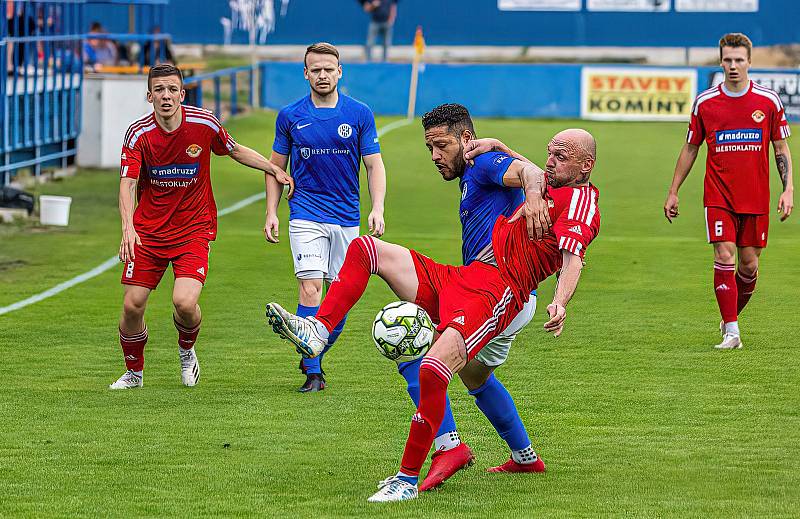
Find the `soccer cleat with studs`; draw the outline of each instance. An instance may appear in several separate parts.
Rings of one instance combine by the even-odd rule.
[[[458,446],[446,451],[438,451],[433,454],[430,468],[426,477],[419,487],[419,492],[424,492],[438,487],[460,470],[465,469],[473,464],[475,457],[471,449],[462,441]]]
[[[326,386],[325,378],[322,374],[310,373],[306,375],[306,381],[297,391],[303,393],[312,392],[318,392],[324,390]]]
[[[108,386],[112,390],[129,389],[138,388],[143,386],[143,377],[136,375],[132,370],[128,370],[116,381]]]
[[[486,472],[493,473],[543,473],[546,469],[545,465],[541,458],[537,457],[536,461],[532,463],[521,464],[517,462],[512,458],[507,461],[503,464],[495,467],[488,468]]]
[[[378,483],[379,490],[366,501],[371,502],[394,502],[408,500],[417,498],[418,494],[417,486],[398,478],[397,476],[392,476]]]
[[[739,335],[730,333],[726,333],[723,337],[722,342],[714,346],[715,349],[722,350],[740,349],[744,346]]]
[[[200,376],[200,372],[199,363],[194,348],[184,349],[179,347],[179,354],[181,365],[181,377],[183,385],[190,387],[194,386],[198,383]]]
[[[320,336],[314,323],[309,319],[300,317],[290,313],[276,303],[268,303],[266,307],[266,316],[275,333],[292,343],[298,353],[307,358],[312,358],[318,356],[326,346],[327,341]]]

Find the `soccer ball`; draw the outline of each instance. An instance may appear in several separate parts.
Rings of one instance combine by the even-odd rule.
[[[434,334],[434,326],[426,311],[413,303],[400,301],[388,304],[378,312],[373,323],[372,332],[373,338],[377,348],[382,355],[399,363],[414,360],[424,355],[432,345]]]

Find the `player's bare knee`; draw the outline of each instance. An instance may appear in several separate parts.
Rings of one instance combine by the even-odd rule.
[[[197,310],[197,298],[192,294],[177,293],[173,295],[173,305],[177,314],[181,317],[186,317],[193,316]]]
[[[144,314],[146,307],[147,299],[147,295],[138,294],[133,291],[129,291],[125,293],[123,300],[123,311],[126,318],[131,319],[141,318]]]
[[[299,288],[299,296],[300,304],[307,306],[316,306],[320,304],[322,293],[322,279],[300,279],[298,284]]]
[[[458,373],[464,385],[469,391],[473,391],[481,387],[486,382],[493,372],[494,368],[487,366],[475,359],[473,359],[467,363],[465,367]]]
[[[754,276],[758,270],[758,257],[754,257],[750,258],[740,257],[738,268],[739,273],[744,276],[749,278]]]
[[[448,327],[433,345],[427,355],[441,361],[454,373],[458,372],[466,365],[467,361],[466,346],[463,337],[454,329]]]
[[[714,261],[724,264],[733,264],[735,261],[735,248],[733,244],[723,243],[716,243],[714,249]]]

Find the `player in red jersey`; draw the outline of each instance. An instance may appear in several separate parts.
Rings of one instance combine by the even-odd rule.
[[[772,141],[778,172],[784,188],[777,205],[782,221],[789,217],[793,208],[793,188],[791,155],[786,139],[790,134],[790,129],[778,94],[750,80],[748,76],[751,60],[752,44],[746,35],[733,33],[722,37],[719,43],[721,64],[725,78],[723,83],[699,94],[693,106],[686,143],[681,150],[664,208],[665,217],[670,221],[678,216],[678,191],[694,164],[701,144],[705,140],[708,149],[704,187],[704,198],[707,238],[714,248],[714,288],[722,319],[720,330],[723,336],[716,349],[737,349],[742,347],[738,322],[738,317],[749,300],[755,288],[761,251],[767,244],[770,199],[769,186],[769,145]],[[738,269],[736,264],[738,247]]]
[[[349,247],[344,264],[315,317],[301,318],[291,314],[275,303],[267,304],[267,314],[275,332],[292,342],[302,355],[313,357],[323,350],[331,330],[362,295],[372,274],[380,275],[400,299],[414,302],[426,310],[438,325],[440,335],[420,364],[420,403],[414,416],[399,472],[380,483],[379,490],[368,501],[398,501],[416,498],[418,476],[444,415],[446,390],[452,376],[470,363],[481,349],[509,325],[539,283],[560,269],[561,273],[553,301],[547,308],[550,318],[544,328],[558,337],[563,330],[566,314],[565,307],[576,289],[586,248],[599,231],[598,190],[588,182],[595,160],[595,142],[590,134],[582,130],[566,130],[556,135],[549,144],[546,175],[535,165],[527,163],[517,174],[527,197],[512,218],[498,217],[492,235],[492,242],[470,265],[457,267],[437,263],[418,252],[368,236],[359,237]]]
[[[228,155],[242,164],[265,172],[265,182],[293,186],[289,176],[257,152],[235,142],[211,112],[198,108],[180,105],[185,95],[181,71],[172,65],[161,64],[149,71],[147,99],[154,105],[154,111],[131,124],[125,136],[121,157],[119,205],[122,222],[122,238],[119,251],[120,260],[124,263],[122,282],[125,286],[123,309],[119,324],[119,335],[127,370],[110,388],[125,389],[143,386],[144,348],[149,334],[143,318],[150,292],[156,288],[168,265],[172,263],[175,280],[173,293],[174,325],[178,329],[182,383],[193,387],[199,380],[199,367],[193,346],[200,330],[201,312],[197,303],[208,272],[209,243],[215,239],[217,214],[210,178],[210,154]]]

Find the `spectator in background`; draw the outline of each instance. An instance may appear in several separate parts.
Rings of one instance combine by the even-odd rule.
[[[367,62],[371,61],[372,48],[375,44],[379,35],[382,37],[383,49],[383,61],[387,61],[388,50],[391,45],[393,26],[396,18],[397,10],[397,0],[359,0],[365,12],[369,13],[371,17],[365,49]]]
[[[108,33],[99,22],[93,22],[90,27],[86,42],[84,46],[85,64],[95,68],[99,65],[101,67],[104,65],[116,65],[118,62],[118,51],[115,43],[111,40],[100,38],[93,38],[92,35],[100,35]]]
[[[26,7],[23,3],[19,9],[15,9],[15,2],[12,0],[8,0],[6,4],[6,13],[7,33],[9,37],[24,37],[36,34],[36,24],[32,16],[26,11]],[[22,67],[26,64],[26,55],[30,52],[36,52],[30,43],[15,43],[8,54],[8,73],[13,74],[14,69]]]
[[[163,63],[176,64],[169,40],[148,40],[143,44],[144,65],[152,66],[156,64]],[[161,34],[161,30],[159,26],[154,26],[151,31],[152,36]],[[163,45],[163,56],[161,49]]]

